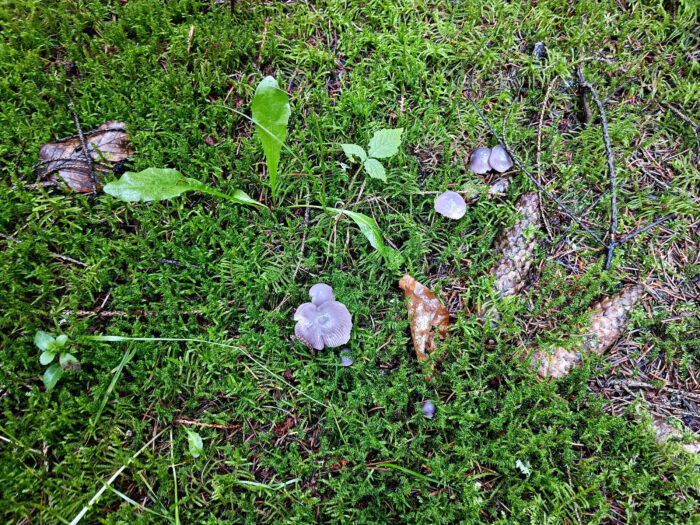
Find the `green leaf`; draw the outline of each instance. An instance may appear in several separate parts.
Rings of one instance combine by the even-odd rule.
[[[64,334],[60,334],[62,335],[57,336],[55,340],[55,343],[58,348],[63,348],[66,344],[68,340],[68,336]]]
[[[375,158],[387,158],[396,154],[401,143],[401,136],[404,128],[397,128],[395,129],[383,129],[376,132],[373,136],[369,143],[369,156]]]
[[[53,360],[56,354],[54,352],[48,351],[44,351],[40,356],[40,364],[42,365],[46,365],[50,364]]]
[[[374,178],[379,179],[386,182],[386,175],[385,170],[382,164],[377,160],[373,158],[368,158],[364,163],[365,170],[366,170],[370,177]]]
[[[191,190],[200,189],[203,184],[183,176],[178,170],[163,168],[148,168],[138,172],[125,172],[120,179],[104,186],[105,192],[123,201],[129,202],[140,201],[144,202],[169,199]]]
[[[329,210],[346,215],[350,218],[357,224],[361,231],[375,249],[384,257],[387,264],[392,270],[398,269],[399,266],[404,260],[403,256],[397,251],[390,247],[386,246],[383,240],[381,231],[373,218],[363,214],[346,210],[335,208],[326,208]]]
[[[199,434],[188,428],[186,428],[188,436],[187,436],[189,447],[189,451],[192,456],[196,458],[200,456],[203,452],[203,442],[201,437]]]
[[[59,361],[60,364],[63,369],[76,370],[80,370],[81,366],[77,358],[75,358],[71,353],[60,354]]]
[[[64,372],[63,368],[58,364],[54,364],[46,370],[43,376],[43,381],[46,387],[49,391],[53,389],[58,381],[62,376]]]
[[[287,94],[279,88],[277,81],[272,76],[267,76],[261,81],[256,90],[251,107],[253,121],[257,124],[256,132],[262,143],[268,169],[273,200],[276,194],[277,180],[277,172],[281,149],[287,134],[287,126],[291,111]]]
[[[353,163],[357,158],[360,162],[364,162],[367,158],[367,155],[362,147],[354,144],[341,144],[341,146],[348,159]]]
[[[41,331],[37,331],[34,340],[35,344],[40,350],[45,351],[53,349],[54,344],[55,340],[51,335],[45,332]]]
[[[235,190],[232,196],[222,193],[195,179],[186,177],[175,169],[159,168],[148,168],[139,172],[126,172],[118,181],[105,185],[104,191],[109,194],[119,199],[127,202],[142,201],[166,200],[192,190],[210,194],[230,200],[240,204],[262,207],[267,207],[254,200],[241,190]]]

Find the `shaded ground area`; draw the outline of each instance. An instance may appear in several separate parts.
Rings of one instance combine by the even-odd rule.
[[[238,2],[158,1],[43,3],[24,0],[0,6],[0,163],[3,203],[0,207],[0,446],[1,514],[8,523],[69,523],[122,465],[127,465],[81,523],[378,522],[457,523],[691,523],[699,505],[697,459],[656,443],[643,424],[648,410],[691,432],[700,432],[698,371],[700,267],[697,14],[685,3],[566,2],[547,0],[534,5],[496,2]],[[126,205],[107,195],[78,194],[36,183],[41,145],[76,134],[75,113],[85,131],[110,121],[125,122],[134,154],[131,164],[102,175],[108,183],[126,168],[170,167],[228,193],[235,187],[272,206],[261,147],[245,117],[256,85],[265,74],[274,75],[291,99],[290,133],[280,166],[280,202],[268,213],[192,193],[167,202]],[[575,85],[579,66],[605,103],[617,173],[620,236],[673,212],[676,216],[616,249],[611,271],[603,270],[604,250],[552,202],[543,198],[536,259],[521,294],[496,300],[487,271],[494,261],[491,249],[496,232],[515,221],[514,201],[534,186],[514,169],[506,194],[476,200],[458,223],[433,213],[435,193],[483,183],[464,167],[472,149],[496,142],[466,97],[465,74],[474,72],[474,93],[479,105],[543,186],[584,219],[586,226],[606,240],[610,221],[609,179],[598,111]],[[646,293],[622,339],[604,357],[592,359],[560,381],[538,382],[528,367],[511,358],[520,347],[561,344],[584,322],[590,304],[631,282],[644,284]],[[352,368],[340,367],[336,350],[313,353],[292,339],[294,310],[318,281],[328,282],[353,315]],[[405,270],[431,289],[448,305],[452,323],[435,379],[427,384],[413,351],[399,278]],[[345,171],[341,143],[367,144],[377,128],[404,127],[404,145],[387,163],[387,183]],[[68,334],[83,370],[67,373],[52,392],[45,391],[35,331]],[[351,209],[371,216],[407,261],[398,271],[389,270],[352,221],[301,207],[309,203]],[[242,346],[258,363],[236,350],[197,343],[130,342],[109,345],[81,340],[84,335],[100,334],[203,339]],[[473,313],[495,300],[502,319],[498,327],[483,326]],[[195,459],[188,453],[187,427],[201,434],[205,450]],[[437,405],[434,419],[423,417],[419,404],[429,398]]]

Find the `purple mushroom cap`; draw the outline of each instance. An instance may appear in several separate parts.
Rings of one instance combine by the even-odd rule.
[[[298,339],[319,351],[325,347],[335,347],[343,345],[349,341],[352,327],[352,317],[345,305],[335,300],[331,288],[326,285],[315,285],[311,290],[316,289],[312,297],[312,303],[305,303],[299,306],[294,315],[294,320],[298,322],[295,326],[295,334]]]
[[[351,351],[347,348],[340,350],[340,357],[341,365],[345,367],[349,367],[353,365],[354,361],[352,357]]]
[[[513,165],[512,159],[501,145],[496,145],[491,151],[490,156],[488,160],[489,165],[495,170],[502,173],[510,169]]]
[[[465,215],[467,206],[465,200],[457,193],[452,191],[448,191],[441,194],[435,199],[434,206],[435,210],[442,215],[451,219],[460,219]]]
[[[424,402],[422,406],[422,413],[428,418],[432,418],[434,415],[435,410],[435,406],[433,402],[429,400],[425,402]]]
[[[322,283],[318,283],[310,288],[309,293],[313,304],[320,305],[326,302],[336,300],[332,289],[329,285]]]
[[[470,163],[470,167],[474,173],[479,174],[484,174],[488,172],[491,168],[489,164],[489,158],[491,154],[491,149],[484,147],[478,148],[472,153]]]

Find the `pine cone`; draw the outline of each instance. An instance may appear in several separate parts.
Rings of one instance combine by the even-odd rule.
[[[494,250],[499,257],[490,271],[496,276],[494,284],[495,290],[503,297],[513,295],[520,291],[523,286],[528,272],[533,261],[533,257],[536,245],[536,239],[530,230],[530,226],[539,224],[538,207],[539,198],[537,192],[530,192],[521,196],[516,203],[516,207],[522,216],[514,226],[502,230],[495,239]]]
[[[582,354],[592,353],[601,354],[612,345],[622,334],[628,319],[628,314],[640,298],[643,290],[641,285],[626,286],[620,293],[596,303],[590,310],[591,321],[580,345],[571,349],[557,348],[551,353],[545,350],[534,351],[532,358],[532,366],[538,368],[538,375],[542,378],[551,377],[558,378],[567,375],[571,369],[581,361]]]

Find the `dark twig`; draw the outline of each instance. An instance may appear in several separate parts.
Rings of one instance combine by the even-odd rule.
[[[74,109],[75,105],[72,97],[69,93],[69,103],[68,107],[73,116],[80,140],[83,151],[83,154],[86,160],[88,167],[91,180],[92,190],[93,195],[97,195],[97,184],[92,157],[89,153],[84,135],[80,123],[78,116]]]
[[[614,242],[615,246],[619,246],[630,240],[635,237],[664,222],[667,220],[677,217],[675,213],[671,213],[657,220],[652,223],[629,234]]]
[[[611,265],[614,249],[617,245],[615,237],[617,230],[617,183],[612,150],[607,121],[606,115],[603,104],[600,100],[595,90],[591,84],[585,80],[583,69],[579,66],[578,70],[579,84],[582,89],[590,92],[597,107],[601,118],[603,138],[605,147],[610,181],[611,205],[610,242],[607,246],[607,253],[605,266],[605,270],[609,270]]]
[[[491,123],[478,106],[472,96],[473,86],[473,70],[469,77],[467,96],[481,118],[501,145],[511,157],[516,165],[528,178],[535,186],[558,206],[562,211],[568,215],[587,233],[602,245],[606,246],[601,238],[587,226],[583,222],[583,221],[572,212],[552,194],[537,180],[533,176],[523,165],[521,161],[505,143],[497,132],[493,127]]]

